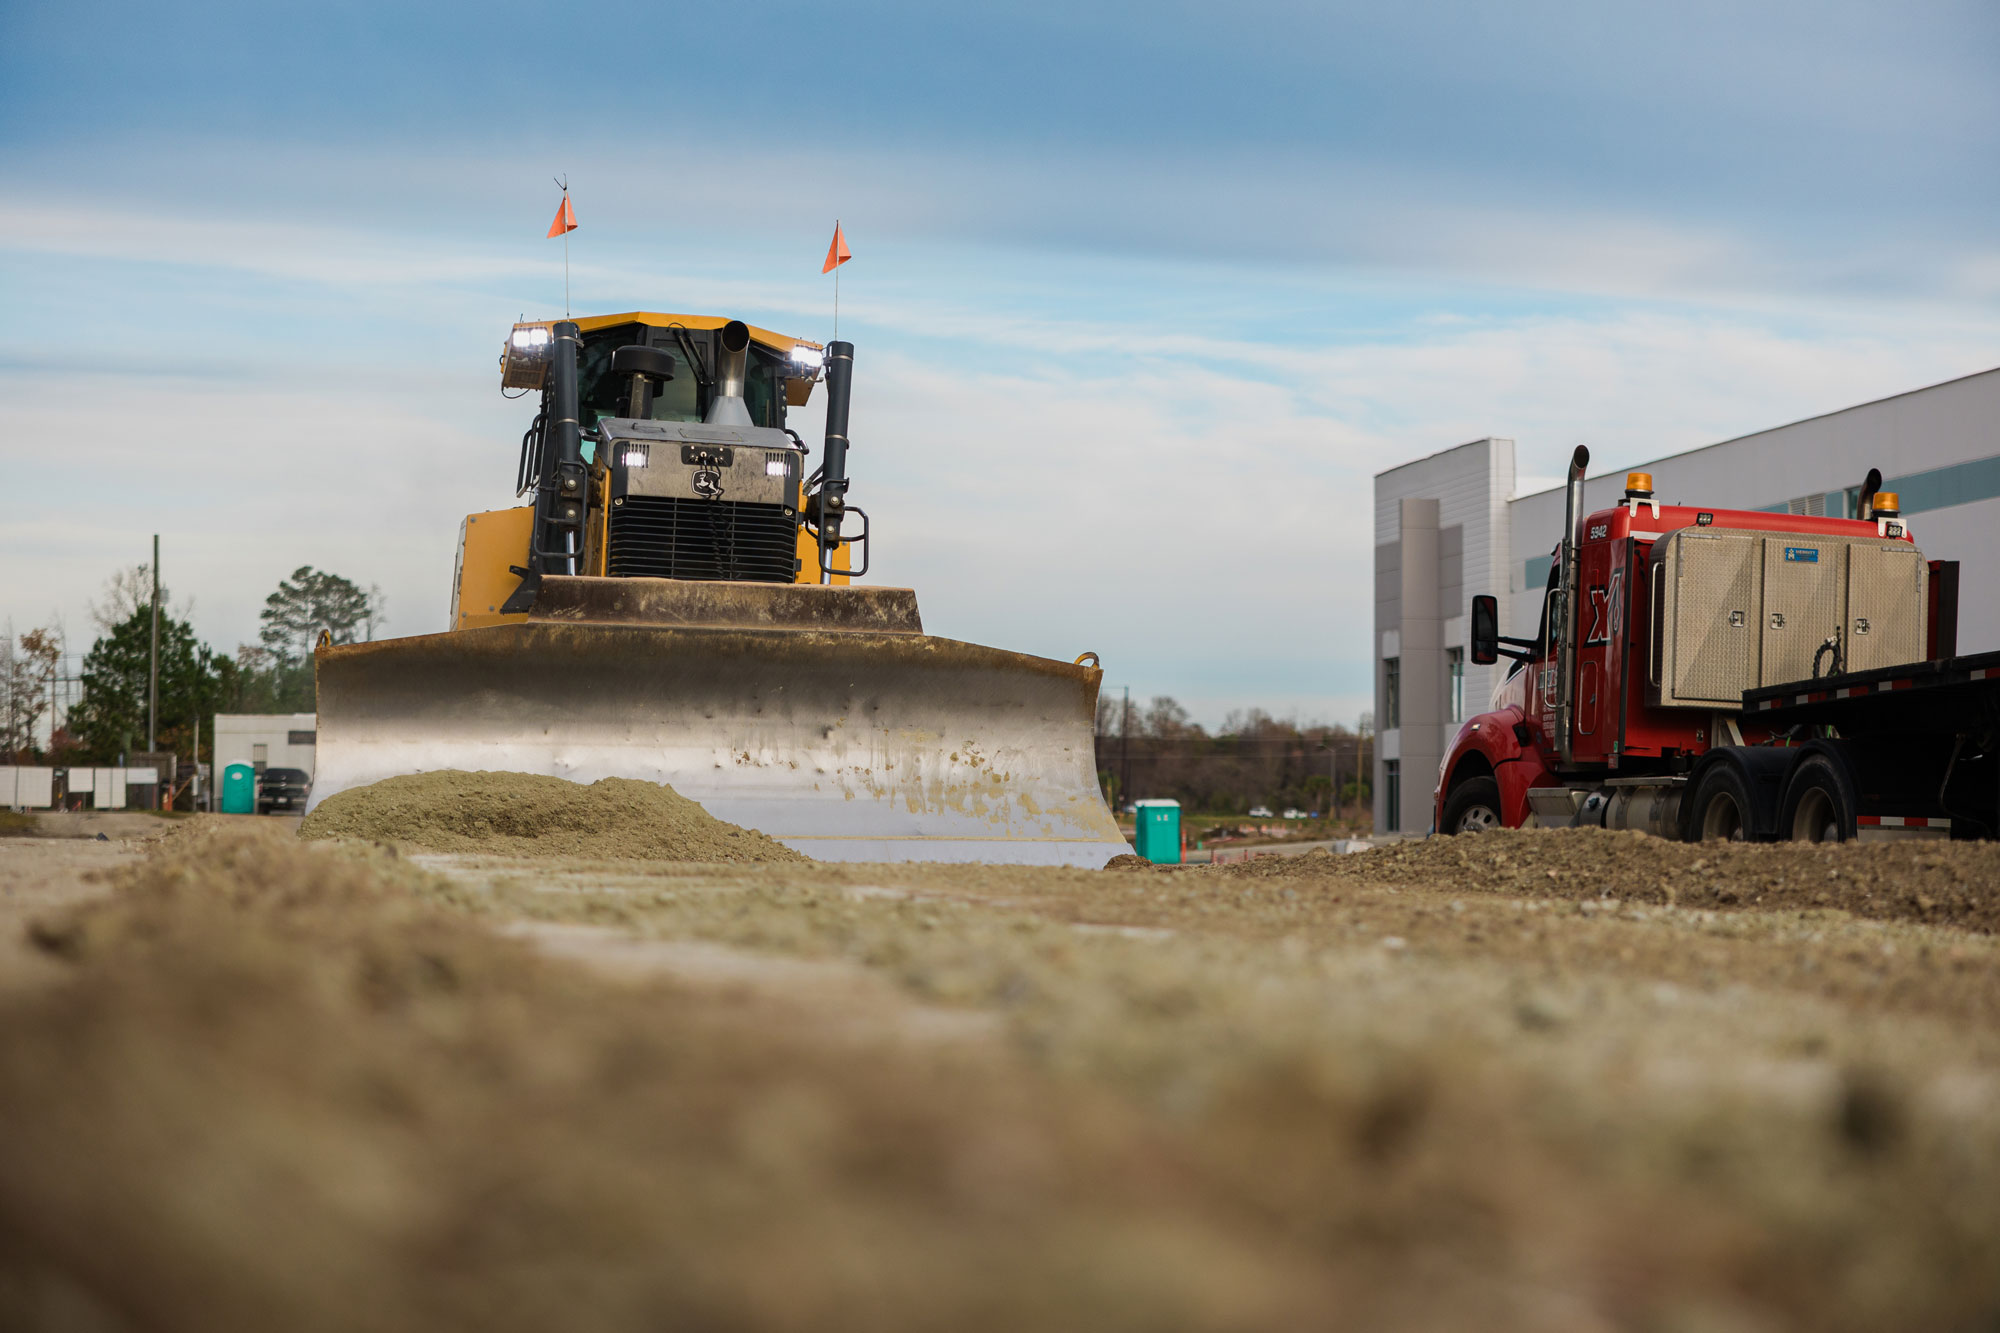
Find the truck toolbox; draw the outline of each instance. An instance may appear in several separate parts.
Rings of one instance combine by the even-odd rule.
[[[1651,559],[1654,652],[1647,699],[1653,706],[1738,710],[1745,690],[1810,678],[1831,669],[1858,670],[1924,658],[1927,564],[1910,542],[1809,533],[1749,531],[1709,526],[1674,530],[1654,544]]]

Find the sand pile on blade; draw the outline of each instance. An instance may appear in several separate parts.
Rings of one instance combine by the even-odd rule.
[[[720,821],[669,787],[632,779],[606,778],[588,786],[545,775],[445,770],[391,778],[329,796],[303,822],[299,835],[306,838],[363,838],[408,844],[430,851],[514,856],[724,862],[804,861],[809,859],[758,832]]]

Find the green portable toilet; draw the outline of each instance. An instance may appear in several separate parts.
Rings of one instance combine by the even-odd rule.
[[[255,814],[255,770],[250,764],[236,763],[229,765],[224,769],[221,794],[221,814]]]
[[[1135,802],[1136,820],[1135,851],[1141,858],[1154,863],[1176,865],[1182,862],[1182,845],[1179,802],[1171,799],[1151,799]]]

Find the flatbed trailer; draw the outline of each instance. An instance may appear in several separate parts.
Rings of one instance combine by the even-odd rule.
[[[1789,751],[1774,822],[1757,831],[1766,836],[1820,840],[1833,827],[1846,837],[2000,837],[2000,762],[1993,751],[2000,734],[2000,652],[1990,652],[1745,690],[1742,717],[1788,738],[1775,748]],[[1817,755],[1824,778],[1812,800],[1801,800],[1799,766]]]

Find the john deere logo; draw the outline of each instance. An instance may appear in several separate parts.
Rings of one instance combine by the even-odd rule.
[[[718,499],[723,493],[724,489],[720,472],[704,468],[695,472],[692,481],[692,487],[697,495],[706,499]]]

